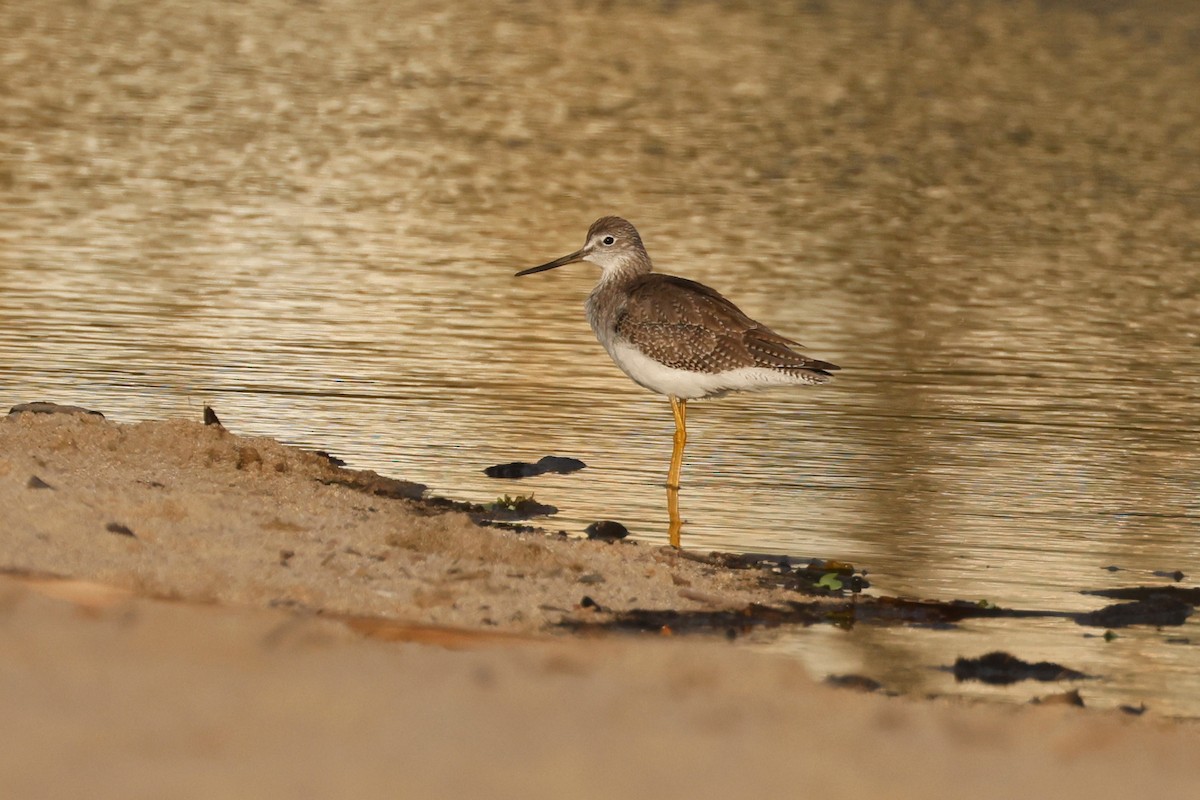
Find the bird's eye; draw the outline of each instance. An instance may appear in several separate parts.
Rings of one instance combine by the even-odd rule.
[[[607,235],[601,240],[603,245],[607,246],[611,246],[615,243],[615,239],[612,235]]]

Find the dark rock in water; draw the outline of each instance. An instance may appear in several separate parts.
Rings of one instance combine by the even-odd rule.
[[[617,541],[628,537],[628,529],[622,524],[618,522],[609,520],[602,520],[591,523],[584,531],[588,539],[593,539],[605,541]]]
[[[215,426],[225,428],[213,409],[206,404],[203,408],[203,423],[206,425]]]
[[[544,472],[551,472],[561,474],[565,474],[584,469],[586,465],[583,461],[573,458],[548,455],[540,458],[536,465]]]
[[[137,538],[135,533],[128,527],[122,524],[115,522],[110,522],[105,526],[105,530],[112,533],[133,538]]]
[[[957,681],[975,680],[994,685],[1006,685],[1026,680],[1050,681],[1067,680],[1076,680],[1086,678],[1085,674],[1052,662],[1030,663],[1003,651],[995,651],[978,658],[957,658],[953,667],[954,676]]]
[[[1165,594],[1155,594],[1133,602],[1113,604],[1092,612],[1080,614],[1075,617],[1076,623],[1081,625],[1108,628],[1126,627],[1132,625],[1175,626],[1183,625],[1192,612],[1192,605],[1184,600]]]
[[[102,413],[77,406],[61,405],[51,402],[39,401],[21,404],[12,407],[9,412],[10,416],[24,413],[47,414],[68,414],[91,415],[104,418]]]
[[[1158,577],[1167,578],[1175,582],[1180,582],[1186,577],[1182,570],[1166,571],[1168,570],[1156,570],[1152,572],[1153,576]]]
[[[543,473],[542,469],[535,464],[524,462],[511,462],[503,464],[494,465],[484,469],[484,474],[490,478],[513,479],[518,479],[535,476]]]
[[[564,474],[580,470],[586,467],[585,463],[578,459],[548,455],[540,459],[536,464],[518,461],[495,465],[484,469],[484,474],[490,478],[513,479],[518,479],[536,476],[549,472]]]
[[[26,488],[33,489],[52,489],[55,488],[36,475],[32,475],[27,481]]]

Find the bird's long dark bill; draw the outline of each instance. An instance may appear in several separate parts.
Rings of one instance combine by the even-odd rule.
[[[552,269],[583,260],[585,254],[584,250],[579,250],[548,263],[520,271],[514,275],[517,277],[532,274]]]

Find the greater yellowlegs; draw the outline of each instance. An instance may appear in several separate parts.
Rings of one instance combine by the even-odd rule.
[[[675,424],[674,447],[667,481],[670,544],[679,547],[681,522],[677,509],[683,451],[686,441],[686,401],[716,396],[729,392],[784,385],[815,384],[827,381],[838,366],[802,355],[792,348],[800,345],[752,319],[716,291],[698,282],[652,271],[652,262],[635,227],[623,218],[608,216],[597,220],[589,229],[584,247],[559,259],[515,273],[518,277],[582,261],[594,263],[603,271],[586,302],[587,318],[595,334],[617,366],[639,385],[670,398]]]

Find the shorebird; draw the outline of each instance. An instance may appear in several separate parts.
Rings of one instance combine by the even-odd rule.
[[[652,271],[653,264],[634,225],[619,217],[607,216],[592,223],[583,248],[544,264],[515,273],[519,277],[583,261],[598,265],[603,272],[586,301],[586,316],[596,336],[617,366],[636,383],[670,399],[675,425],[672,457],[667,481],[670,544],[679,548],[681,521],[677,510],[683,452],[686,442],[686,401],[717,396],[730,392],[785,385],[818,384],[829,380],[837,365],[800,354],[793,349],[801,345],[747,316],[717,291],[692,280]]]

